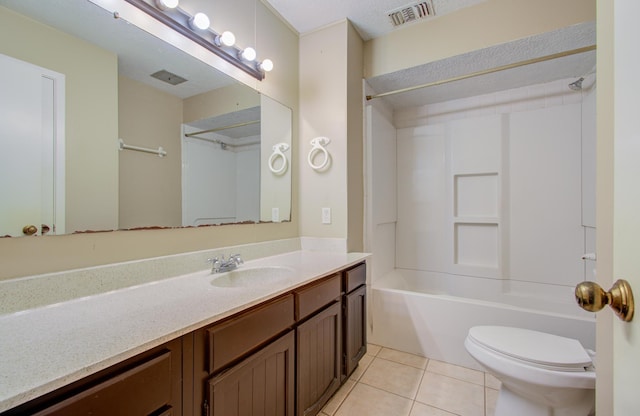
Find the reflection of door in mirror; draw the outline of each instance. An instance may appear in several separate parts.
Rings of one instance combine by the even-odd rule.
[[[65,232],[64,209],[64,75],[0,54],[0,139],[3,149],[0,153],[0,164],[2,171],[0,178],[1,211],[0,222],[0,235],[14,236],[51,233],[60,234]]]

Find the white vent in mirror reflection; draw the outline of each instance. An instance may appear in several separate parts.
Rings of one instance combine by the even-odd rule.
[[[428,0],[413,4],[412,4],[387,12],[393,26],[396,27],[426,18],[435,16],[435,10],[432,0]]]

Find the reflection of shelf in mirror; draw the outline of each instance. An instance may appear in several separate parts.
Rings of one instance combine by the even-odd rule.
[[[222,131],[240,127],[242,127],[255,124],[260,123],[260,120],[251,121],[220,127],[185,134],[185,137],[194,137],[198,135],[208,133]],[[200,138],[199,136],[195,138]]]
[[[244,122],[197,131],[190,133],[185,133],[183,137],[188,138],[197,139],[219,144],[224,151],[227,147],[236,148],[259,143],[259,138],[256,142],[252,141],[237,144],[231,143],[229,141],[211,137],[203,137],[199,135],[231,130],[253,125],[260,124],[260,120],[254,120],[250,121]],[[234,138],[239,138],[232,135],[224,136],[229,139]]]

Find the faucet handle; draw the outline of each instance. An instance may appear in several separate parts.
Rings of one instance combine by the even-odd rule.
[[[209,263],[213,264],[220,261],[219,260],[217,257],[213,257],[215,258],[210,258],[205,261],[208,263]]]
[[[229,257],[229,261],[231,261],[237,264],[237,265],[245,263],[244,262],[242,259],[240,254],[234,254]]]

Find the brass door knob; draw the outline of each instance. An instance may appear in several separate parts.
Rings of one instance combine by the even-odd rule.
[[[601,310],[607,304],[612,308],[620,319],[627,322],[632,320],[634,312],[634,303],[632,291],[628,282],[624,280],[617,280],[608,292],[604,291],[597,283],[588,281],[578,284],[575,289],[575,295],[577,303],[584,309],[590,312],[596,312]]]
[[[22,230],[25,235],[32,235],[36,234],[38,230],[36,226],[32,225],[27,225],[23,227],[23,230]]]

